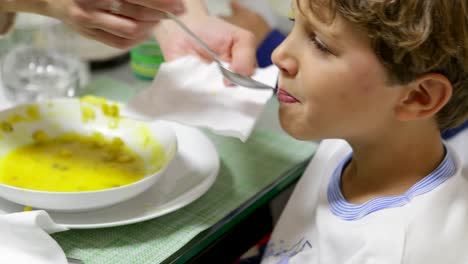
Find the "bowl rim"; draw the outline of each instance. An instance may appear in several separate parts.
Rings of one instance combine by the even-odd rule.
[[[50,191],[38,190],[23,188],[6,184],[0,182],[0,186],[9,189],[16,191],[25,192],[36,194],[59,195],[66,195],[89,194],[104,193],[112,191],[116,191],[121,189],[125,189],[135,185],[140,185],[145,182],[149,181],[153,178],[161,175],[172,163],[175,159],[178,149],[178,145],[177,136],[173,128],[169,125],[165,125],[167,129],[169,129],[174,138],[174,151],[165,151],[165,155],[167,159],[164,166],[163,166],[157,171],[153,173],[146,174],[140,179],[131,183],[115,187],[96,190],[80,191],[74,191],[70,192],[66,191]],[[21,103],[5,109],[0,112],[1,113],[12,111],[16,108],[29,106],[41,104],[47,104],[51,102],[64,101],[80,101],[81,98],[52,98],[54,99],[49,99],[38,102]],[[138,124],[149,124],[151,123],[139,120],[126,117],[119,117],[122,119],[132,120]],[[117,104],[121,107],[122,103],[110,99],[104,98],[109,102]],[[158,122],[154,122],[154,124],[164,124],[164,122],[159,122],[159,119]]]

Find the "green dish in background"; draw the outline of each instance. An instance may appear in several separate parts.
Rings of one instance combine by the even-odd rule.
[[[131,50],[130,54],[131,60],[131,68],[135,77],[142,80],[153,80],[159,70],[160,65],[164,62],[164,58],[162,52],[158,43],[154,41],[149,41],[137,46]]]

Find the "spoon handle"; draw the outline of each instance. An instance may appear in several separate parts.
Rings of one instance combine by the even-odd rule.
[[[160,11],[163,12],[166,16],[166,17],[172,20],[179,26],[197,42],[212,58],[213,58],[219,65],[220,61],[217,54],[203,41],[193,32],[176,16],[173,14],[167,11]]]

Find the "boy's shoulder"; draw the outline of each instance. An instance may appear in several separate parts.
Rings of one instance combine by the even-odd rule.
[[[407,227],[408,233],[406,240],[406,250],[408,253],[406,257],[408,263],[468,263],[468,253],[466,253],[466,245],[468,245],[468,208],[468,162],[460,157],[459,153],[449,146],[447,146],[456,164],[456,173],[451,177],[447,181],[430,192],[414,200],[411,205],[410,220]]]

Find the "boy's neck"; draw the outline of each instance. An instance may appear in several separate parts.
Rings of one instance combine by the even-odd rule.
[[[440,135],[437,129],[423,129],[407,128],[400,130],[395,130],[390,133],[383,134],[370,142],[349,142],[353,149],[353,156],[351,161],[346,167],[343,172],[341,180],[341,189],[344,196],[350,203],[359,204],[378,197],[400,195],[404,193],[415,184],[436,169],[442,161],[444,157],[444,149]]]

